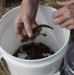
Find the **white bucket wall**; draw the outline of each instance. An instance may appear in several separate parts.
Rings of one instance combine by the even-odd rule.
[[[4,54],[3,56],[7,63],[9,68],[12,75],[25,75],[23,74],[28,75],[52,75],[60,69],[62,61],[62,59],[67,50],[69,41],[70,31],[63,28],[62,30],[59,26],[54,25],[52,21],[52,16],[51,16],[52,14],[56,9],[53,8],[48,6],[40,5],[39,8],[36,21],[40,24],[46,24],[51,26],[55,29],[54,30],[48,29],[43,29],[43,32],[46,32],[48,36],[46,37],[40,36],[35,40],[38,42],[42,42],[52,48],[56,53],[49,57],[37,60],[25,60],[17,58],[11,55],[17,50],[18,46],[19,48],[20,42],[17,38],[16,38],[14,30],[14,20],[17,15],[18,12],[20,7],[17,7],[13,9],[7,13],[1,18],[0,25],[0,47],[1,45],[0,50],[0,51],[5,53]]]

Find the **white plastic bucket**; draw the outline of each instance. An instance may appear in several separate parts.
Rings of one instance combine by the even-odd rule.
[[[17,49],[19,46],[21,42],[20,41],[15,35],[14,28],[14,20],[18,12],[20,7],[17,7],[11,10],[2,17],[0,23],[0,52],[3,53],[3,57],[6,61],[8,66],[11,73],[11,75],[52,75],[59,70],[60,70],[61,65],[63,57],[67,50],[69,41],[70,31],[63,28],[63,29],[58,26],[54,25],[52,21],[52,17],[51,16],[52,14],[56,9],[53,8],[48,6],[40,5],[39,8],[37,16],[37,19],[36,19],[39,24],[46,24],[51,26],[55,29],[53,30],[49,29],[45,29],[42,31],[46,32],[48,36],[46,37],[39,36],[36,40],[38,42],[42,42],[52,48],[55,52],[55,54],[53,54],[53,55],[42,59],[34,60],[29,60],[17,58],[11,55],[17,50]]]

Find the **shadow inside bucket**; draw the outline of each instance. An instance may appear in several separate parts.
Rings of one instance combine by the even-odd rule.
[[[34,60],[35,59],[39,59],[47,57],[55,53],[54,52],[54,51],[44,44],[43,43],[31,42],[32,43],[27,44],[29,43],[21,45],[18,49],[13,55],[14,56],[20,58],[26,59],[30,59]]]

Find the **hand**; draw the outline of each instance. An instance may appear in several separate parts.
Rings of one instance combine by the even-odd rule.
[[[20,10],[15,20],[15,33],[17,37],[21,40],[23,38],[23,34],[26,34],[30,37],[32,37],[33,34],[32,29],[37,26],[37,24],[35,20],[38,8],[38,0],[23,0],[21,4]]]
[[[62,28],[65,28],[71,30],[69,29],[74,29],[74,0],[66,0],[68,1],[61,2],[57,2],[58,5],[63,7],[53,13],[52,15],[53,19],[53,22],[56,24],[60,24],[58,25]]]

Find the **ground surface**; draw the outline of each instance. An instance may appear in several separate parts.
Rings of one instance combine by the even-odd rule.
[[[7,4],[9,3],[5,4],[5,0],[0,0],[0,19],[2,17],[4,13],[5,13],[11,9],[19,5],[20,5],[21,1],[22,0],[12,0],[14,2],[11,2],[11,5]],[[56,3],[57,0],[46,0],[46,2],[44,3],[41,2],[42,4],[49,5],[58,9],[59,7]],[[7,75],[5,71],[4,70],[0,64],[0,75]],[[72,42],[74,39],[74,34],[73,36],[74,32],[74,29],[72,32],[71,30],[71,34]],[[3,61],[5,65],[6,67],[6,65],[5,61]],[[62,1],[64,0],[59,0]],[[63,75],[63,74],[62,73],[62,75]],[[9,0],[9,1],[10,1],[10,0]]]

